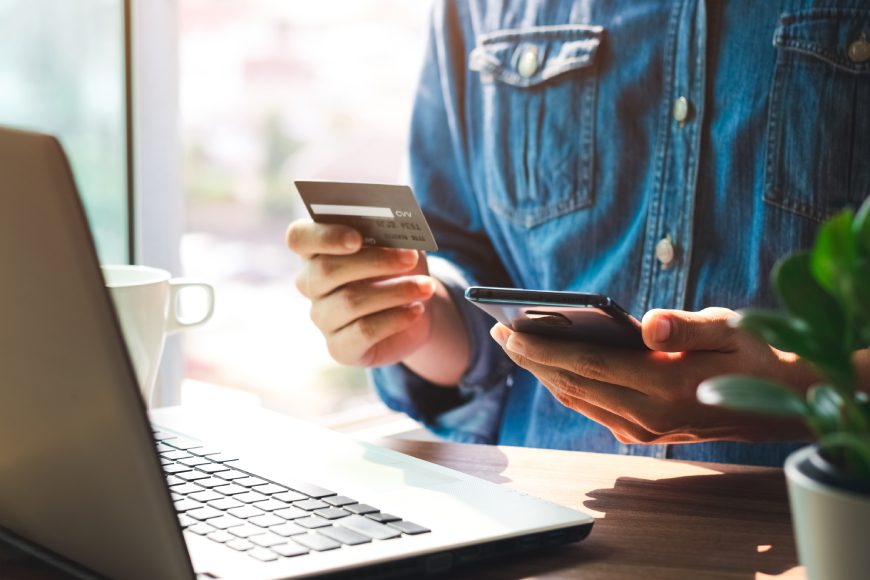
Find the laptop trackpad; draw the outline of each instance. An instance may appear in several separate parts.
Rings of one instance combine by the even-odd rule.
[[[367,448],[364,454],[364,461],[355,464],[353,471],[353,482],[364,486],[376,492],[388,492],[408,487],[414,487],[430,489],[458,481],[456,477],[439,471],[419,462],[394,453],[386,453],[377,448]]]

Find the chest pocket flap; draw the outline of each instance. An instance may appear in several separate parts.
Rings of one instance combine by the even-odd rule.
[[[601,41],[603,27],[584,25],[558,25],[519,30],[504,30],[481,36],[478,40],[479,44],[470,54],[470,68],[481,73],[484,82],[495,79],[517,87],[530,87],[575,70],[584,68],[592,64]]]

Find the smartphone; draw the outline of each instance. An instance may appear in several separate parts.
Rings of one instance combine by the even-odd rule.
[[[563,339],[606,344],[635,349],[645,349],[639,321],[605,295],[589,293],[530,290],[472,286],[465,291],[465,298],[486,312],[501,323],[516,331]]]

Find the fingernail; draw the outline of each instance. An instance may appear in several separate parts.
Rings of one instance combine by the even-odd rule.
[[[422,278],[417,280],[417,285],[420,292],[427,295],[433,294],[435,291],[435,284],[433,280],[429,278]]]
[[[402,264],[407,265],[411,265],[415,263],[417,259],[417,254],[415,250],[403,250],[399,252],[399,260]]]
[[[418,316],[422,314],[425,308],[423,304],[419,302],[416,302],[411,304],[408,308],[413,316]]]
[[[526,346],[521,339],[517,338],[515,335],[511,335],[506,342],[505,347],[512,352],[522,355],[525,354]]]
[[[659,317],[656,321],[654,327],[654,340],[659,343],[665,342],[671,337],[672,323],[667,317]]]
[[[348,249],[356,249],[359,244],[359,234],[350,230],[349,232],[345,233],[343,237],[343,245]]]
[[[499,325],[495,325],[490,329],[490,333],[492,337],[499,345],[504,346],[506,341],[508,337],[503,327]]]

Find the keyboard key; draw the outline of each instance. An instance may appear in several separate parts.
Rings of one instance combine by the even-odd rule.
[[[200,457],[193,456],[179,460],[179,464],[180,463],[187,466],[192,467],[205,464],[210,463],[208,459]]]
[[[188,482],[203,479],[207,479],[211,476],[205,473],[197,471],[187,471],[176,474],[176,477]]]
[[[339,548],[341,544],[334,540],[325,536],[315,533],[297,536],[292,538],[293,541],[300,544],[305,547],[317,551],[325,551]]]
[[[342,507],[346,505],[353,504],[357,504],[357,501],[348,497],[338,495],[340,496],[325,497],[323,501],[335,507]]]
[[[311,511],[315,510],[330,507],[325,502],[315,499],[310,499],[306,500],[300,501],[294,503],[293,506],[307,511]]]
[[[351,515],[350,512],[340,508],[332,507],[318,510],[314,511],[317,515],[326,519],[333,520],[345,517]]]
[[[217,500],[222,499],[224,496],[212,490],[207,490],[200,488],[199,492],[189,494],[188,497],[197,501],[205,503]]]
[[[317,516],[312,515],[306,518],[302,518],[293,520],[294,523],[309,529],[314,529],[322,527],[330,526],[331,522]]]
[[[247,538],[251,536],[263,534],[265,529],[246,523],[241,526],[229,528],[228,531],[233,535],[240,538]]]
[[[188,530],[199,535],[206,535],[215,531],[217,531],[213,527],[205,523],[198,523],[191,526],[187,527],[187,531]]]
[[[187,466],[178,464],[177,463],[173,463],[169,465],[164,465],[163,470],[165,474],[174,474],[184,472],[191,471],[191,468]]]
[[[287,537],[307,533],[307,529],[290,522],[285,522],[279,525],[274,525],[269,527],[269,531],[283,537]]]
[[[205,489],[193,483],[185,483],[180,485],[171,486],[171,491],[177,493],[181,494],[186,495],[202,491]]]
[[[247,487],[251,487],[256,486],[268,484],[267,481],[257,477],[249,476],[247,477],[238,479],[233,483]]]
[[[255,535],[248,538],[249,541],[261,547],[268,547],[285,543],[286,541],[283,537],[269,533],[263,533],[265,534]]]
[[[225,545],[235,550],[240,551],[246,551],[251,549],[255,547],[254,544],[245,539],[238,538],[227,542]]]
[[[295,491],[286,491],[274,495],[273,498],[282,501],[290,503],[297,501],[303,500],[308,497]]]
[[[166,477],[167,485],[171,487],[173,486],[180,485],[182,485],[186,483],[182,480],[178,478],[173,475],[169,475]]]
[[[161,457],[160,460],[160,461],[163,466],[170,465],[174,463],[172,460],[166,459]]]
[[[347,505],[343,508],[354,514],[364,515],[378,512],[379,510],[367,504],[356,504],[352,505]]]
[[[234,495],[234,499],[246,503],[250,503],[261,502],[267,500],[269,496],[265,496],[256,492],[247,492],[245,493]]]
[[[380,512],[382,513],[373,513],[365,516],[377,522],[382,523],[387,523],[399,521],[402,519],[391,514]]]
[[[388,524],[389,526],[409,535],[421,534],[430,532],[431,530],[415,523],[407,521],[396,521]]]
[[[317,532],[343,544],[350,545],[355,545],[372,542],[370,538],[347,528],[338,525],[320,529]]]
[[[293,507],[289,508],[275,511],[274,513],[279,516],[287,520],[294,520],[299,518],[308,517],[310,513],[300,509]]]
[[[196,480],[197,485],[206,488],[211,489],[223,486],[227,484],[224,480],[214,477],[209,477],[205,479]]]
[[[401,532],[395,529],[374,521],[363,516],[356,515],[352,515],[341,520],[341,525],[374,539],[383,540],[401,536]]]
[[[168,451],[159,454],[164,458],[172,460],[178,460],[188,458],[192,456],[188,453],[180,450],[174,450]]]
[[[282,545],[272,546],[270,549],[280,555],[286,557],[293,557],[306,554],[310,551],[302,546],[293,543],[280,544]]]
[[[223,530],[218,530],[207,535],[208,538],[216,542],[220,543],[224,543],[235,540],[236,538],[227,532]]]
[[[294,490],[313,498],[319,499],[324,497],[337,495],[335,492],[307,482],[297,481],[292,482],[287,482],[287,486]]]
[[[153,438],[157,441],[163,441],[168,439],[172,439],[177,437],[176,435],[166,432],[157,430],[153,432]]]
[[[267,495],[271,495],[284,492],[288,492],[287,488],[273,483],[266,483],[268,484],[254,486],[251,490]],[[304,497],[299,497],[299,499],[304,499]],[[296,501],[295,499],[290,501]]]
[[[248,491],[247,488],[233,484],[229,484],[224,486],[214,488],[216,492],[226,495],[235,495],[249,492]]]
[[[224,530],[240,526],[244,524],[244,520],[239,519],[229,515],[225,515],[208,520],[208,523],[217,529]]]
[[[213,508],[208,506],[205,506],[198,509],[185,512],[189,516],[202,521],[217,517],[224,515],[222,511]]]
[[[264,515],[263,511],[251,506],[242,504],[242,507],[233,508],[229,510],[230,514],[236,517],[244,519]]]
[[[200,447],[194,448],[189,450],[190,453],[199,456],[207,456],[219,454],[220,450],[208,447]]]
[[[208,456],[212,461],[224,463],[225,462],[236,461],[239,459],[235,455],[224,453],[217,453]]]
[[[265,511],[275,511],[281,509],[285,509],[290,507],[290,505],[284,502],[273,499],[269,499],[259,502],[255,502],[253,505],[258,508]]]
[[[202,444],[198,442],[188,439],[180,437],[174,437],[174,438],[166,440],[163,442],[177,449],[186,450],[202,446]]]
[[[267,562],[274,561],[278,559],[278,555],[274,553],[269,549],[258,547],[256,547],[246,552],[250,556],[260,561]]]
[[[183,512],[203,507],[203,504],[198,501],[191,499],[183,499],[175,502],[175,509],[179,512]]]
[[[230,470],[226,465],[219,463],[209,463],[211,462],[199,465],[196,468],[204,472],[211,474],[224,472]]]
[[[283,524],[286,521],[279,517],[272,514],[265,514],[263,515],[249,518],[248,522],[255,525],[266,528]]]
[[[220,473],[220,477],[226,480],[231,481],[242,478],[249,477],[246,473],[236,470],[232,470]]]
[[[184,497],[184,496],[180,494],[172,492],[170,494],[171,498],[173,501],[177,501],[185,498]]]
[[[184,528],[198,524],[197,520],[196,520],[184,514],[180,514],[178,517],[180,526]]]
[[[245,505],[231,498],[225,497],[221,497],[220,499],[216,499],[208,502],[210,506],[216,509],[225,510],[229,510],[235,508],[239,508]]]

